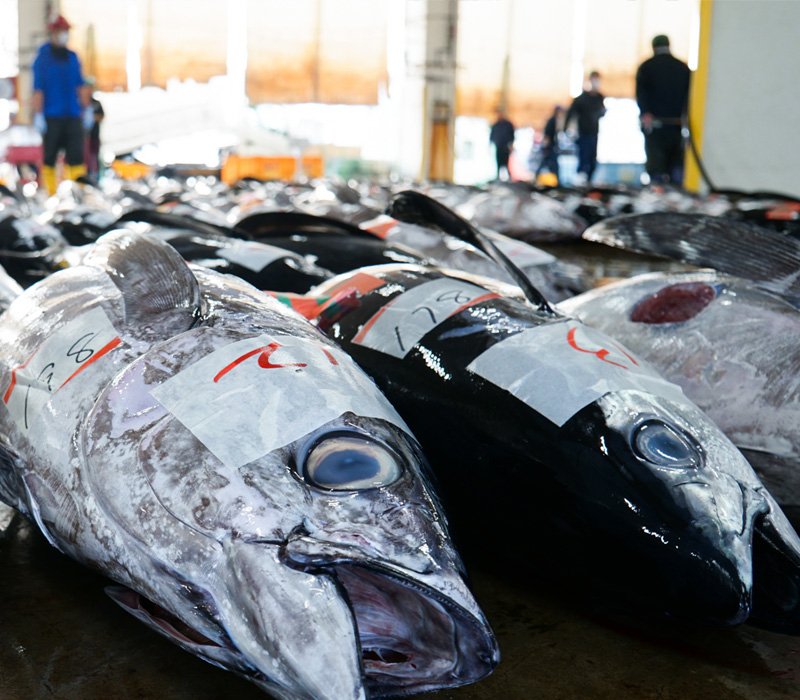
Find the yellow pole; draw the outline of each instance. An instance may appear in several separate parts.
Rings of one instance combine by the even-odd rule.
[[[707,94],[712,10],[713,0],[700,0],[700,33],[699,42],[698,65],[692,76],[689,100],[689,127],[698,153],[702,158],[703,142],[703,134],[705,122],[705,110]],[[684,185],[687,189],[694,192],[699,191],[700,183],[700,171],[695,158],[689,149],[686,156]]]

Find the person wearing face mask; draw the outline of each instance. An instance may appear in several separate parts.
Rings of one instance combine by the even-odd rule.
[[[89,92],[82,75],[81,66],[77,55],[67,47],[70,25],[64,17],[59,14],[48,26],[50,41],[41,47],[33,64],[34,90],[32,105],[35,125],[43,132],[44,164],[42,175],[44,184],[49,194],[54,194],[57,185],[56,164],[58,155],[62,150],[65,155],[65,177],[74,181],[86,173],[84,162],[84,133],[82,119],[84,109],[88,104]]]
[[[604,96],[599,92],[600,74],[596,71],[592,71],[589,76],[590,87],[574,99],[567,113],[565,123],[569,124],[573,119],[577,119],[577,131],[578,173],[585,177],[585,182],[589,183],[596,168],[599,126],[599,122],[606,112],[604,105]]]

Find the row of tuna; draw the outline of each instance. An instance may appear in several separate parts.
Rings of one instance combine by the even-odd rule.
[[[0,283],[0,387],[0,499],[32,519],[53,546],[114,580],[108,595],[136,617],[193,654],[253,681],[278,699],[315,700],[401,696],[475,682],[499,663],[498,642],[470,590],[457,549],[492,550],[502,564],[583,588],[652,613],[723,625],[746,622],[789,634],[800,634],[800,540],[781,506],[797,515],[796,351],[792,280],[753,280],[770,265],[740,265],[750,279],[709,271],[641,279],[581,294],[580,272],[522,241],[480,229],[452,209],[417,191],[396,192],[358,226],[330,216],[269,206],[265,183],[243,183],[228,195],[229,208],[208,204],[223,197],[215,187],[182,200],[173,183],[162,183],[161,206],[142,185],[109,193],[90,187],[66,189],[45,207],[6,191],[0,256],[9,273]],[[633,249],[661,226],[680,237],[674,213],[653,224],[606,218],[583,235]],[[687,263],[711,265],[715,246],[696,244]],[[795,242],[779,232],[746,229],[760,241]]]

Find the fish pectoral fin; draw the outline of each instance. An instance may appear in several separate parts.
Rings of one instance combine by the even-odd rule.
[[[225,569],[227,594],[224,600],[218,600],[220,620],[233,643],[252,665],[283,690],[302,700],[365,700],[360,646],[353,611],[338,585],[332,578],[290,568],[282,562],[277,545],[228,540],[223,545],[229,564]]]
[[[124,586],[117,585],[105,587],[106,594],[126,611],[155,632],[165,637],[185,650],[220,668],[237,672],[251,680],[259,681],[253,678],[255,671],[237,652],[221,646],[198,631],[187,625],[173,614],[132,590]]]
[[[197,281],[185,262],[170,245],[146,234],[120,230],[103,235],[92,247],[83,260],[83,264],[100,268],[106,272],[120,291],[125,302],[127,324],[133,324],[145,320],[153,314],[183,309],[194,313],[201,305],[201,294]]]

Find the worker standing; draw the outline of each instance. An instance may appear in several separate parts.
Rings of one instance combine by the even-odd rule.
[[[70,25],[64,17],[59,15],[48,26],[50,41],[40,48],[33,65],[34,89],[33,100],[34,124],[43,132],[44,154],[43,180],[49,194],[54,194],[57,184],[56,163],[59,153],[64,150],[66,163],[65,178],[74,180],[86,173],[84,162],[84,132],[82,120],[83,111],[88,104],[88,89],[83,78],[80,63],[76,53],[67,48]]]
[[[501,105],[495,109],[496,117],[496,121],[492,124],[490,132],[490,142],[494,144],[496,153],[497,173],[497,179],[501,180],[501,170],[505,170],[507,179],[511,179],[508,164],[515,137],[515,126],[506,118],[504,109]]]
[[[654,55],[639,66],[636,77],[636,96],[640,111],[641,126],[645,136],[646,170],[652,182],[682,182],[684,153],[682,123],[687,111],[690,76],[690,68],[671,54],[668,36],[658,34],[652,41]]]
[[[584,91],[574,99],[566,115],[565,123],[569,124],[573,119],[577,119],[577,130],[578,174],[585,178],[585,183],[590,183],[597,164],[597,157],[599,126],[600,119],[605,115],[604,96],[599,90],[600,80],[600,74],[596,71],[592,71],[589,76],[589,89]]]

